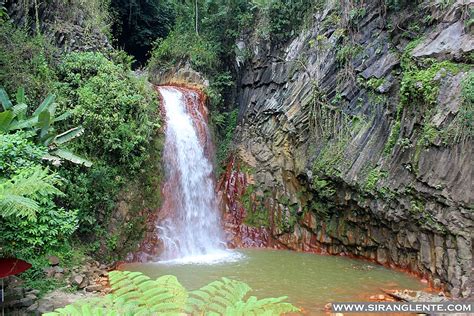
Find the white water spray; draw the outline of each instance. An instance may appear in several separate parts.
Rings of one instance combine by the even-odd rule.
[[[232,252],[226,251],[212,179],[212,165],[205,155],[204,146],[199,137],[199,128],[204,127],[204,132],[208,134],[206,122],[198,110],[200,102],[197,92],[180,88],[160,87],[159,91],[162,97],[166,114],[166,136],[164,157],[167,176],[168,196],[165,195],[165,204],[169,209],[169,216],[158,226],[161,238],[164,244],[164,251],[160,259],[175,262],[209,262],[220,261],[229,256]],[[193,109],[194,118],[189,112],[189,108]]]

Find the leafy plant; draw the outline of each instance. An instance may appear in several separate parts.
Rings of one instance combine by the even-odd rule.
[[[474,136],[474,126],[473,122],[474,116],[474,73],[472,72],[467,73],[461,84],[462,89],[461,92],[462,103],[460,105],[459,110],[456,116],[446,129],[442,131],[442,137],[444,142],[447,143],[465,142],[471,140]]]
[[[317,193],[320,196],[327,199],[333,197],[336,192],[336,190],[332,184],[329,180],[323,179],[317,176],[314,176],[312,187]]]
[[[75,124],[81,124],[84,128],[84,135],[74,143],[74,149],[98,160],[106,161],[112,165],[118,166],[131,173],[138,171],[148,156],[147,148],[154,130],[159,127],[158,118],[153,122],[157,107],[157,101],[154,93],[144,81],[136,78],[129,69],[122,65],[115,64],[104,55],[100,53],[86,52],[88,53],[71,53],[67,55],[59,66],[58,75],[62,82],[58,84],[58,101],[60,109],[71,114],[71,121]]]
[[[62,193],[56,186],[60,180],[54,175],[49,174],[48,169],[44,169],[38,166],[23,171],[9,179],[0,178],[0,216],[7,217],[15,216],[20,217],[26,217],[32,221],[36,220],[36,213],[41,208],[35,199],[41,196],[56,195],[61,195]]]
[[[188,292],[178,281],[175,276],[166,275],[153,280],[139,272],[119,271],[109,272],[109,279],[113,292],[105,297],[77,302],[44,315],[48,316],[59,315],[102,315],[106,314],[133,315],[149,315],[153,314],[168,315],[239,315],[279,315],[290,312],[300,311],[291,304],[284,301],[287,297],[273,298],[268,298],[260,300],[253,296],[244,301],[244,298],[251,289],[248,285],[242,282],[225,278],[213,282],[197,290]]]
[[[13,93],[21,86],[28,87],[27,96],[28,101],[43,99],[53,88],[56,78],[53,66],[58,55],[57,48],[53,47],[47,38],[39,34],[32,35],[28,32],[27,28],[17,27],[10,21],[2,22],[0,17],[0,34],[4,34],[0,38],[0,86],[3,86],[9,93]]]
[[[70,113],[66,112],[56,117],[55,113],[57,105],[54,101],[56,96],[50,94],[46,98],[33,112],[29,117],[28,114],[28,106],[26,103],[25,93],[23,88],[18,89],[16,96],[16,105],[14,105],[3,88],[0,88],[0,101],[4,109],[0,114],[0,132],[7,133],[19,130],[31,130],[38,134],[38,142],[43,145],[48,149],[48,153],[43,158],[51,161],[56,165],[60,165],[63,159],[77,164],[81,164],[90,167],[92,163],[61,147],[66,143],[82,135],[85,130],[81,127],[75,127],[59,134],[56,131],[53,124],[62,121],[69,117]]]

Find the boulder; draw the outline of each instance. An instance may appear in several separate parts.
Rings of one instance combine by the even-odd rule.
[[[48,259],[49,263],[51,266],[55,266],[59,265],[60,261],[58,257],[56,256],[49,256]]]
[[[85,290],[88,292],[96,292],[101,290],[102,288],[102,286],[98,284],[92,284],[94,285],[89,285],[85,287]]]

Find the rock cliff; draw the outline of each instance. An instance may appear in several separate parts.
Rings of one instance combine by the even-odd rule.
[[[351,5],[352,1],[329,1],[311,18],[308,26],[295,38],[285,45],[276,47],[251,32],[237,45],[251,56],[240,69],[240,82],[238,86],[239,124],[234,141],[234,156],[220,182],[219,189],[225,205],[226,227],[236,246],[267,246],[361,257],[416,273],[429,279],[435,287],[448,289],[453,297],[468,297],[471,291],[474,220],[472,186],[472,91],[473,80],[472,63],[474,39],[468,20],[473,6],[459,0],[444,6],[441,1],[430,1],[398,11],[386,7],[382,1],[371,0],[359,5]]]

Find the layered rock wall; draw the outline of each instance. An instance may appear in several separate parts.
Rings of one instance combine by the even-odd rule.
[[[277,48],[249,33],[244,45],[251,55],[242,68],[238,96],[240,122],[235,139],[235,157],[241,167],[237,168],[234,159],[220,183],[220,192],[226,202],[226,225],[237,246],[271,246],[308,251],[359,256],[384,264],[406,269],[429,278],[436,287],[444,287],[455,297],[470,295],[471,289],[474,220],[472,186],[472,104],[466,94],[466,85],[472,85],[472,51],[474,47],[472,31],[466,24],[471,6],[462,0],[448,6],[432,1],[393,12],[380,1],[372,0],[359,5],[350,5],[351,1],[327,1],[325,7],[311,18],[311,24],[288,44]],[[251,243],[256,233],[260,241]]]

